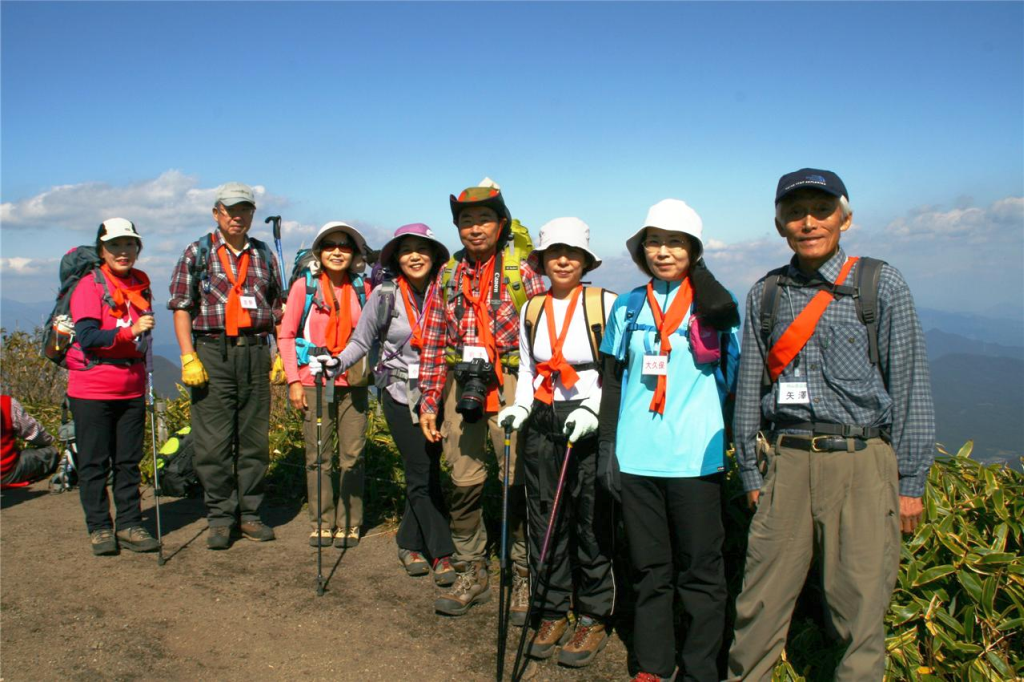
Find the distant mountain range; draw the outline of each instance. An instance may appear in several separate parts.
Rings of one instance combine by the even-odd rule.
[[[926,336],[937,418],[937,440],[949,450],[957,450],[968,438],[975,441],[975,457],[983,461],[1004,461],[1020,468],[1018,457],[1024,455],[1024,320],[1017,311],[1007,317],[999,318],[963,313],[952,313],[923,308],[919,312]],[[155,345],[154,388],[160,396],[171,397],[178,395],[176,385],[180,378],[177,346],[173,336],[168,313],[159,314]],[[52,302],[23,303],[4,299],[0,301],[0,325],[7,329],[33,329],[43,323],[52,306]]]

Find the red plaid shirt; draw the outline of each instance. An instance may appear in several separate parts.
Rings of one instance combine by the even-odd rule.
[[[217,252],[224,242],[219,229],[214,229],[211,250],[207,257],[207,270],[209,274],[209,292],[192,275],[198,256],[202,239],[188,245],[176,265],[169,284],[170,298],[166,307],[171,310],[186,310],[192,315],[193,329],[195,333],[218,333],[225,329],[225,307],[232,284],[225,274]],[[256,300],[256,309],[249,310],[252,326],[244,329],[243,333],[271,332],[280,321],[283,314],[281,288],[277,273],[279,272],[276,257],[266,245],[250,237],[243,249],[249,251],[250,259],[242,295],[253,295]],[[227,252],[234,273],[238,272],[238,257],[228,247]],[[263,248],[255,248],[254,243],[262,244]],[[264,258],[264,254],[269,256],[269,263]],[[200,301],[193,300],[196,293]]]
[[[421,413],[437,413],[446,377],[445,349],[451,347],[460,350],[467,345],[480,345],[475,312],[464,299],[461,286],[464,278],[470,283],[475,295],[481,286],[489,291],[492,282],[473,281],[479,265],[466,259],[459,262],[451,278],[451,296],[442,306],[445,295],[442,285],[445,267],[439,272],[435,292],[436,299],[424,324],[424,345],[422,350],[419,383],[423,398],[420,409]],[[499,356],[503,357],[519,350],[519,315],[503,281],[500,291],[501,301],[494,319],[495,339]],[[541,277],[526,260],[519,267],[528,298],[543,293],[546,287]],[[463,308],[461,320],[456,317],[456,307]],[[495,314],[488,301],[488,309],[493,317]]]

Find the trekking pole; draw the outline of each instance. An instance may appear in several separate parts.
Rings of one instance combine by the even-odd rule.
[[[317,473],[317,590],[317,596],[324,596],[324,580],[322,572],[322,450],[322,399],[324,380],[322,368],[315,376],[314,380],[316,388],[316,419],[317,453],[316,463]]]
[[[273,223],[272,227],[273,235],[278,256],[281,273],[281,280],[282,286],[286,286],[287,280],[281,238],[281,216],[270,216],[265,219],[265,223]]]
[[[153,477],[156,523],[158,548],[158,566],[162,566],[166,563],[162,550],[162,529],[160,505],[161,490],[159,480],[159,471],[157,455],[156,422],[156,416],[152,365],[153,367],[152,334],[149,333],[149,344],[147,348],[148,402],[148,408],[151,418],[151,434],[153,465]],[[152,315],[152,311],[147,314]]]
[[[574,443],[569,440],[566,450],[542,546],[535,578],[535,584],[539,587],[540,581],[546,567],[547,555],[553,530],[556,524],[562,494]],[[526,620],[519,640],[516,657],[513,668],[512,681],[517,682],[525,672],[526,666],[519,670],[526,639],[534,609],[537,594],[531,591],[526,614]],[[573,424],[569,422],[567,426],[571,432]]]
[[[507,417],[502,424],[504,431],[504,453],[503,486],[500,556],[498,620],[497,664],[496,679],[499,682],[503,681],[503,672],[507,640],[507,631],[508,611],[506,605],[506,592],[508,587],[507,540],[509,493],[509,475],[511,444],[511,438],[513,417]]]

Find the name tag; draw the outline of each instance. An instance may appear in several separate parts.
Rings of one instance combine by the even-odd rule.
[[[242,295],[244,296],[240,296],[240,301],[242,308],[249,310],[255,310],[257,307],[256,300],[254,296],[246,296]]]
[[[475,359],[481,359],[485,361],[489,361],[489,356],[485,347],[477,346],[465,346],[463,350],[463,362],[470,362]]]
[[[409,365],[407,371],[409,380],[417,379],[419,378],[420,366],[417,362]]]
[[[129,327],[132,325],[132,322],[127,315],[123,317],[116,320],[116,328],[120,328]]]
[[[667,375],[667,356],[663,355],[643,355],[642,375],[649,376],[660,376]]]
[[[809,404],[808,386],[806,382],[779,382],[778,405],[791,404]]]

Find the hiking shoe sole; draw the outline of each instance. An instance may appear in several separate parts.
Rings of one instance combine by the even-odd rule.
[[[487,603],[491,597],[489,586],[487,589],[476,596],[466,604],[462,604],[456,601],[447,599],[439,599],[435,601],[435,612],[441,614],[451,616],[461,616],[466,614],[473,605]]]
[[[113,539],[109,541],[92,544],[92,551],[95,556],[106,556],[118,554],[118,543]]]
[[[558,664],[572,668],[580,668],[588,666],[604,648],[607,644],[609,638],[606,633],[605,637],[601,642],[596,649],[588,654],[584,655],[567,652],[563,649],[560,653],[558,659]]]
[[[160,546],[159,542],[154,537],[149,540],[140,542],[131,542],[121,539],[119,542],[120,546],[136,553],[143,553],[154,552],[158,550]]]
[[[407,574],[412,577],[421,577],[430,573],[429,563],[423,562],[417,562],[407,565],[403,565]],[[454,582],[454,577],[451,581]]]
[[[439,574],[437,573],[434,574],[434,581],[437,586],[442,587],[449,587],[453,585],[457,578],[457,574],[453,571]]]
[[[557,648],[565,643],[573,633],[571,627],[567,627],[557,642],[543,646],[536,645],[531,642],[525,654],[533,659],[545,660],[551,657]]]

